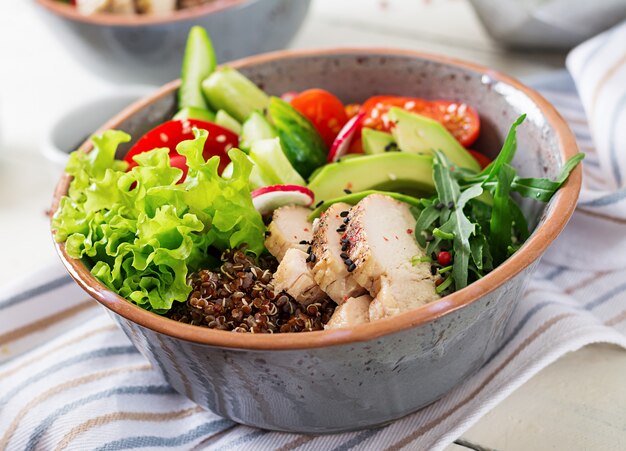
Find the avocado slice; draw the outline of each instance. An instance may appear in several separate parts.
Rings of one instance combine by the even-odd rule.
[[[362,141],[363,149],[365,154],[378,154],[390,151],[399,150],[394,138],[390,133],[383,132],[368,128],[362,128]]]
[[[328,200],[345,195],[347,191],[358,192],[373,189],[398,192],[419,197],[432,194],[435,189],[432,177],[432,157],[428,155],[418,155],[405,152],[390,152],[382,154],[369,155],[343,160],[339,162],[328,164],[319,169],[310,180],[308,187],[314,192],[316,200]]]
[[[208,110],[209,107],[204,97],[201,86],[203,80],[207,78],[216,68],[216,59],[212,43],[205,29],[199,26],[195,26],[190,29],[186,45],[182,64],[181,77],[181,82],[178,92],[178,108],[182,109],[186,107],[194,107]]]
[[[451,162],[461,167],[480,172],[480,166],[467,150],[447,131],[443,125],[434,120],[393,106],[388,113],[389,120],[396,123],[392,133],[400,149],[405,152],[432,154],[433,149],[439,149],[446,155]]]
[[[185,107],[178,111],[172,120],[178,120],[189,119],[200,120],[208,122],[214,122],[216,118],[215,119],[215,114],[213,111],[200,108],[196,107]]]
[[[219,110],[216,115],[215,119],[215,123],[229,130],[238,135],[241,134],[242,128],[241,124],[224,110]]]

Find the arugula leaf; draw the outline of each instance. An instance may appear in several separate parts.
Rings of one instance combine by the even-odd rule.
[[[510,204],[509,200],[512,182],[515,176],[515,169],[508,164],[503,164],[500,169],[497,178],[497,184],[494,195],[494,201],[490,223],[490,249],[497,266],[506,259],[506,249],[511,244],[512,240],[511,236],[512,232],[513,217],[509,208]]]

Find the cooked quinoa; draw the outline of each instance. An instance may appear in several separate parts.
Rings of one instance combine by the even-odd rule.
[[[265,333],[290,332],[299,332],[322,330],[333,314],[336,304],[328,298],[304,307],[284,292],[275,293],[271,280],[278,263],[275,258],[269,256],[260,258],[258,262],[241,250],[225,251],[221,257],[222,265],[218,270],[201,270],[191,274],[187,279],[192,291],[187,301],[174,306],[168,316],[174,320],[208,328],[238,332]]]

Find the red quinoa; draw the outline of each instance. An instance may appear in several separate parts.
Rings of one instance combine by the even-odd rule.
[[[241,250],[226,251],[222,256],[222,266],[216,270],[200,270],[187,277],[192,291],[187,301],[174,306],[168,316],[174,320],[199,326],[228,331],[259,333],[298,332],[321,330],[329,320],[336,306],[334,302],[327,298],[320,302],[304,307],[286,293],[275,293],[271,282],[272,276],[277,267],[277,261],[272,257],[263,257],[257,262]]]

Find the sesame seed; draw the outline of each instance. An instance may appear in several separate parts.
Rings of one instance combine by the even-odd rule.
[[[441,202],[440,202],[436,204],[434,208],[438,210],[442,210],[443,209],[445,205]]]
[[[268,237],[271,236],[271,232],[269,231],[265,231],[264,235],[266,236],[264,237]]]
[[[347,211],[342,211],[340,214],[340,216],[345,218],[346,217],[348,216],[349,212],[350,211],[345,210]]]
[[[343,224],[348,224],[350,221],[348,217],[344,218],[343,222],[345,223]]]
[[[305,245],[310,244],[307,240],[302,240],[298,243],[301,245]]]
[[[352,194],[352,191],[348,189],[346,189],[342,190],[346,193],[344,194]]]
[[[353,263],[347,268],[348,272],[352,272],[356,269],[356,265]]]
[[[350,266],[354,264],[352,260],[350,258],[346,258],[344,261],[344,262],[346,266]]]
[[[447,206],[449,210],[450,209],[453,209],[455,204],[453,203],[455,202],[450,201]]]
[[[324,201],[322,200],[320,200],[315,206],[315,208],[318,208],[323,205]]]
[[[347,253],[343,252],[340,255],[341,258],[344,259],[344,260],[349,258],[349,255]]]

